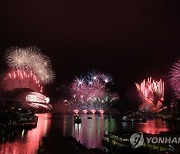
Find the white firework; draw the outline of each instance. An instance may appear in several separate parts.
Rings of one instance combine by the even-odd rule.
[[[93,82],[94,81],[98,82],[96,81],[99,81],[100,73],[98,71],[94,70],[93,70],[89,72],[87,77],[89,81],[90,80]]]
[[[51,83],[54,79],[54,73],[52,69],[50,59],[39,51],[41,50],[35,47],[31,47],[21,48],[14,47],[7,50],[6,55],[6,61],[9,67],[13,69],[30,70],[32,70],[36,75],[38,77],[42,84],[47,84]]]
[[[31,53],[27,50],[25,50],[22,48],[13,47],[15,48],[11,48],[7,50],[6,55],[6,61],[7,63],[10,68],[21,69],[30,69],[31,65],[29,65],[29,61],[27,61],[31,55]]]
[[[110,75],[102,74],[100,76],[102,81],[106,83],[108,83],[112,82],[112,77]]]

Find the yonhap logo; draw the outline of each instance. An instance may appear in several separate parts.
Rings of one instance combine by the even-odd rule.
[[[137,148],[143,145],[144,141],[143,133],[141,132],[137,133],[135,133],[131,135],[130,140],[130,141],[132,148]]]

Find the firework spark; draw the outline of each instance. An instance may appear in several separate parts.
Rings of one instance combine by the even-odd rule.
[[[112,104],[112,102],[116,101],[119,98],[117,94],[109,92],[109,91],[106,86],[108,84],[112,82],[112,79],[110,75],[106,75],[99,72],[93,71],[87,75],[87,76],[79,78],[76,77],[72,84],[71,90],[72,92],[72,96],[71,100],[66,100],[68,105],[74,110],[76,109],[81,110],[84,112],[82,113],[87,113],[89,110],[91,113],[95,113],[97,111],[101,113],[105,113],[103,112],[108,109]]]
[[[28,88],[38,92],[42,92],[43,91],[43,87],[42,87],[38,78],[32,71],[25,70],[21,70],[17,69],[19,70],[12,70],[5,74],[4,78],[3,79],[3,83],[2,81],[3,86],[2,86],[4,91],[10,91],[17,88]]]
[[[50,59],[46,56],[42,54],[38,48],[34,47],[20,48],[15,47],[7,50],[5,57],[7,63],[10,68],[16,70],[29,70],[33,71],[34,75],[35,73],[36,75],[42,84],[48,84],[52,82],[54,78],[54,74],[52,69]]]
[[[170,76],[170,80],[171,86],[174,92],[174,93],[179,100],[180,98],[180,58],[179,61],[174,64],[170,71],[170,75],[168,76]]]
[[[141,104],[141,110],[144,110],[145,109],[149,111],[152,110],[151,108],[152,106],[153,108],[153,112],[155,110],[157,111],[158,110],[161,105],[162,107],[162,102],[164,99],[164,83],[161,79],[158,81],[153,80],[151,77],[149,78],[148,79],[143,81],[143,82],[139,84],[137,83],[135,84],[138,92],[139,92],[139,94],[144,102],[142,106]],[[160,105],[158,108],[157,105]],[[150,107],[150,103],[151,103],[151,107]]]

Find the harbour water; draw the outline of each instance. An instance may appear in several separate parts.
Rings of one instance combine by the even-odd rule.
[[[169,123],[160,119],[147,120],[149,121],[142,123],[121,122],[117,119],[113,119],[111,116],[103,115],[82,115],[82,123],[78,124],[74,124],[73,115],[69,114],[65,114],[53,115],[49,113],[44,114],[38,114],[38,120],[37,127],[29,130],[25,129],[20,129],[7,132],[4,135],[0,134],[0,154],[14,154],[19,153],[26,154],[37,153],[38,148],[41,141],[42,137],[49,136],[73,136],[84,145],[89,148],[97,147],[103,150],[102,141],[105,133],[112,132],[132,131],[137,132],[141,132],[153,134],[156,134],[163,131],[180,131],[180,124],[174,123]],[[88,119],[89,116],[93,119]]]

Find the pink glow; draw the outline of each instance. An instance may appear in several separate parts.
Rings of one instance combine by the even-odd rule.
[[[147,122],[149,123],[140,124],[143,126],[141,126],[139,131],[141,131],[145,133],[152,134],[157,134],[161,132],[165,132],[170,130],[169,129],[168,127],[164,127],[165,123],[165,121],[157,120],[153,120],[151,121]]]
[[[100,109],[99,112],[102,114],[104,114],[104,110]]]
[[[179,89],[180,85],[180,58],[177,63],[176,61],[175,65],[174,63],[170,71],[169,78],[170,76],[170,83],[175,95],[179,100],[180,98],[180,87]]]
[[[119,98],[118,94],[114,93],[111,93],[106,87],[108,83],[112,83],[112,79],[110,75],[102,74],[104,73],[96,72],[95,70],[83,77],[82,75],[80,78],[76,77],[72,83],[70,87],[72,96],[73,97],[69,99],[67,105],[74,109],[75,108],[81,110],[82,108],[87,110],[94,109],[93,113],[94,113],[100,109],[104,110],[105,111],[111,106],[113,102],[118,100]]]
[[[23,131],[19,130],[18,132],[18,134],[20,133],[20,135],[12,142],[8,142],[5,144],[0,144],[0,153],[3,154],[30,154],[37,153],[37,151],[43,136],[47,136],[48,131],[49,132],[51,125],[51,114],[38,114],[38,120],[37,127],[31,130],[25,130],[27,129],[21,130]]]
[[[143,104],[139,106],[139,109],[144,111],[144,110],[152,112],[156,112],[162,107],[162,103],[164,99],[164,83],[161,79],[158,81],[153,80],[151,77],[146,80],[142,80],[144,81],[140,83],[141,84],[136,83],[136,87],[140,97],[141,97],[142,101]]]
[[[38,92],[42,92],[43,91],[43,87],[41,86],[39,81],[37,77],[33,74],[32,75],[32,71],[24,70],[16,69],[18,70],[12,70],[7,73],[3,79],[3,88],[5,91],[9,91],[17,88],[29,88],[33,90]]]
[[[83,112],[85,115],[88,111],[87,110],[83,110]]]
[[[97,113],[96,112],[96,110],[92,109],[91,112],[93,114]]]
[[[80,110],[76,109],[74,110],[73,110],[75,114],[78,114],[80,112],[78,111]]]

